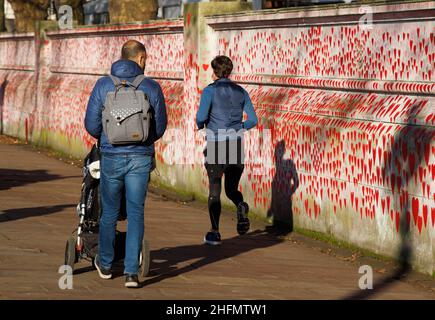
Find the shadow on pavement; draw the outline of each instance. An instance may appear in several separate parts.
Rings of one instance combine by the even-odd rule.
[[[214,247],[202,244],[159,249],[151,252],[150,278],[141,283],[141,287],[157,283],[166,279],[175,277],[213,263],[237,256],[255,249],[271,247],[286,240],[280,239],[272,235],[267,230],[255,230],[243,236],[238,236],[228,239],[222,240],[222,245]],[[177,265],[192,260],[198,260],[180,268]]]
[[[64,204],[62,205],[49,206],[35,207],[26,208],[10,209],[0,211],[0,222],[8,222],[21,219],[46,215],[52,214],[63,210],[67,208],[77,207],[77,204]]]
[[[22,186],[34,183],[56,180],[62,179],[75,178],[82,177],[80,176],[62,176],[48,173],[47,170],[24,170],[10,169],[0,168],[0,191]]]
[[[346,297],[342,300],[362,300],[372,298],[377,294],[386,289],[396,281],[402,280],[407,277],[409,272],[412,269],[407,265],[403,265],[391,275],[386,277],[377,283],[373,283],[373,289],[368,290],[368,289],[359,291],[354,293]]]

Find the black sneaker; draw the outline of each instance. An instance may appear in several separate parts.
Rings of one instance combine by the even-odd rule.
[[[217,231],[211,231],[207,233],[204,238],[204,243],[210,245],[220,245],[222,241],[221,240],[221,236],[219,232]]]
[[[250,222],[247,216],[249,211],[249,207],[247,203],[246,202],[242,202],[238,205],[237,210],[237,231],[239,235],[243,235],[247,233],[250,227]]]
[[[99,274],[100,278],[105,279],[111,279],[112,275],[111,271],[110,269],[106,269],[99,264],[99,260],[97,255],[94,260],[94,264]]]
[[[130,288],[137,288],[139,285],[138,276],[135,274],[128,275],[130,274],[126,275],[125,283],[125,287]]]

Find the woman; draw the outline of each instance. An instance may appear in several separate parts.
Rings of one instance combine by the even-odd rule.
[[[225,173],[225,190],[227,197],[237,206],[237,231],[241,236],[249,230],[250,224],[247,216],[249,208],[238,188],[239,182],[244,169],[243,158],[243,132],[256,126],[258,121],[249,94],[240,86],[234,83],[228,78],[232,71],[233,67],[231,59],[225,56],[217,56],[211,63],[213,71],[212,79],[215,81],[204,89],[202,94],[196,121],[198,129],[207,128],[207,147],[205,153],[206,158],[205,165],[209,179],[209,191],[208,206],[211,223],[211,230],[205,235],[204,242],[210,245],[221,245],[221,236],[219,232],[219,222],[221,210],[221,203],[220,199],[222,178]],[[247,121],[243,122],[243,111],[248,115]]]

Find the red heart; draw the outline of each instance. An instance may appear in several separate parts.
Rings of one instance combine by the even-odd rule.
[[[399,232],[400,219],[400,215],[399,212],[396,212],[396,231]]]
[[[421,216],[419,216],[418,219],[418,227],[419,233],[421,233],[422,227],[422,220],[423,220]]]
[[[203,68],[206,72],[209,66],[208,64],[203,64]]]
[[[429,164],[430,149],[430,145],[428,144],[426,144],[424,148],[424,157],[427,165],[428,164]]]
[[[188,13],[187,18],[187,26],[190,26],[191,17],[191,13]]]
[[[415,156],[414,152],[413,154],[412,152],[409,156],[409,168],[411,176],[414,174],[416,161]]]
[[[417,224],[418,216],[419,202],[418,198],[413,197],[412,200],[412,213],[414,220],[414,224]]]
[[[428,213],[428,209],[427,205],[423,205],[423,216],[425,228],[427,225]]]

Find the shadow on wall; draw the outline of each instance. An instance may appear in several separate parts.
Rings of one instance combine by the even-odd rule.
[[[3,133],[3,116],[4,104],[4,100],[6,88],[9,82],[8,83],[7,77],[6,77],[0,86],[0,135],[4,134]]]
[[[416,103],[408,111],[406,123],[395,135],[390,155],[384,160],[383,169],[385,173],[385,178],[384,182],[389,189],[391,189],[393,195],[396,194],[395,199],[400,199],[401,206],[401,210],[396,213],[395,221],[400,235],[400,246],[398,250],[397,257],[398,266],[393,274],[387,276],[378,283],[373,283],[373,290],[362,290],[344,299],[348,300],[367,299],[380,292],[390,286],[396,281],[405,278],[411,269],[412,249],[412,245],[410,235],[411,211],[416,215],[415,209],[412,209],[409,202],[409,184],[414,178],[417,179],[418,169],[421,165],[425,156],[424,150],[430,145],[433,133],[424,128],[415,125],[415,120],[422,109],[420,103]],[[414,223],[417,223],[418,216],[414,216]]]
[[[282,235],[288,234],[293,231],[293,222],[292,197],[299,185],[299,181],[295,165],[292,159],[284,159],[286,148],[284,139],[276,144],[274,155],[275,155],[275,161],[276,171],[272,183],[272,195],[270,207],[267,213],[267,217],[273,219],[273,223],[272,227],[275,233]]]

